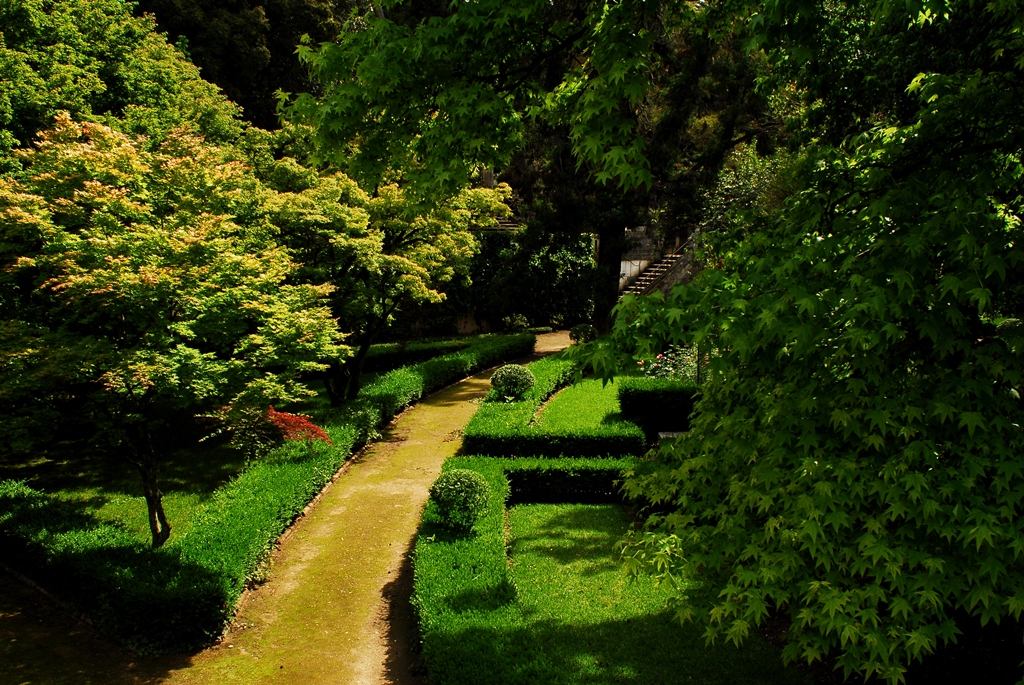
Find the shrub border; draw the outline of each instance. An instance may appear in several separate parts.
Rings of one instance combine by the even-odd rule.
[[[427,394],[498,363],[530,354],[535,343],[535,335],[484,336],[469,348],[384,374],[366,387],[357,399],[343,407],[314,412],[334,443],[289,443],[254,463],[216,491],[209,502],[198,511],[189,532],[154,551],[117,526],[88,519],[57,495],[44,494],[16,481],[0,481],[0,535],[18,554],[5,556],[15,570],[38,581],[94,621],[98,627],[138,652],[197,649],[219,638],[247,584],[257,580],[274,543],[331,480],[351,455],[402,409]]]

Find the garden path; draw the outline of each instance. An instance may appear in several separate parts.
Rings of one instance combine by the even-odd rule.
[[[316,685],[323,683],[412,685],[426,681],[414,672],[417,658],[413,650],[415,622],[408,600],[413,584],[408,555],[429,488],[445,458],[454,454],[461,443],[459,434],[488,390],[488,371],[437,392],[401,414],[380,439],[347,463],[343,473],[283,538],[266,583],[244,596],[236,619],[221,643],[193,657],[140,658],[125,654],[96,634],[63,620],[46,620],[60,612],[22,591],[9,594],[0,588],[0,635],[5,663],[19,666],[11,683],[160,683],[191,685],[214,683],[278,683]],[[538,335],[537,355],[555,352],[570,344],[567,332]],[[0,667],[0,685],[7,681]]]

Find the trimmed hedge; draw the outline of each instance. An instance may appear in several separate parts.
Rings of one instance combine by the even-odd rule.
[[[380,373],[422,362],[432,358],[465,349],[473,345],[475,339],[471,337],[446,339],[375,344],[371,346],[364,364],[364,371]]]
[[[5,561],[55,591],[119,640],[140,651],[190,650],[211,642],[219,636],[247,582],[257,579],[274,542],[354,451],[405,406],[431,392],[474,372],[531,353],[536,338],[526,335],[481,337],[469,348],[386,374],[367,386],[356,400],[345,407],[315,411],[334,444],[290,442],[255,463],[215,492],[196,517],[189,531],[156,551],[118,526],[99,522],[77,505],[10,480],[0,483],[0,544],[16,553],[3,555]]]
[[[534,419],[537,411],[544,400],[560,387],[570,383],[575,368],[566,360],[546,358],[528,366],[538,378],[537,386],[522,401],[506,403],[494,400],[493,393],[475,414],[464,431],[462,453],[467,454],[512,457],[525,455],[551,457],[591,457],[637,455],[646,451],[646,441],[643,431],[634,423],[623,420],[613,420],[594,425],[571,425],[546,426],[543,418],[538,424]],[[546,377],[546,383],[541,382],[542,375]]]
[[[455,535],[441,524],[434,502],[429,502],[424,513],[414,552],[415,581],[412,601],[418,613],[424,656],[432,682],[492,682],[498,675],[487,671],[494,665],[478,664],[461,657],[467,654],[489,654],[494,646],[487,642],[511,623],[521,618],[516,604],[517,590],[509,572],[505,544],[505,507],[513,492],[510,481],[528,482],[532,471],[535,477],[560,475],[566,482],[600,473],[617,478],[635,463],[632,459],[534,459],[513,460],[481,457],[455,457],[444,462],[443,470],[461,468],[479,472],[487,481],[491,491],[486,512],[477,523],[475,535]],[[460,656],[449,654],[447,645],[459,644]],[[566,497],[573,502],[575,494],[567,491]],[[482,640],[478,647],[466,642]],[[522,659],[529,662],[531,655],[523,654]]]
[[[699,396],[699,387],[691,383],[666,379],[629,376],[616,379],[620,407],[623,416],[641,426],[647,435],[654,435],[660,432],[681,432],[689,430],[692,411]]]

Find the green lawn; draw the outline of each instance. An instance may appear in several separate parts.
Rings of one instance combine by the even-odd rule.
[[[36,456],[27,460],[5,455],[0,457],[0,482],[7,479],[22,480],[35,489],[59,495],[61,499],[71,502],[84,513],[90,514],[100,521],[115,524],[130,532],[145,544],[151,539],[139,473],[126,460],[99,454],[85,454],[69,451]],[[190,449],[178,451],[162,468],[160,481],[165,511],[173,528],[172,540],[177,540],[190,528],[194,512],[207,502],[217,488],[241,471],[246,462],[238,452],[224,445],[202,444]]]
[[[537,425],[540,430],[547,432],[556,432],[586,429],[598,429],[611,426],[624,426],[628,424],[620,415],[616,384],[612,382],[605,385],[600,380],[586,379],[559,392],[541,411]]]
[[[706,646],[700,627],[676,623],[666,597],[648,576],[632,579],[624,574],[616,545],[629,529],[630,519],[619,505],[519,505],[508,510],[509,582],[458,592],[439,576],[429,583],[440,593],[455,592],[444,600],[446,625],[428,635],[430,678],[435,685],[469,685],[484,682],[494,685],[610,685],[633,682],[638,685],[715,684],[806,685],[808,679],[797,669],[783,667],[777,651],[755,636],[739,649],[730,645]],[[431,562],[427,575],[433,575],[435,564],[450,564],[448,574],[461,577],[467,571],[485,578],[491,575],[482,547],[483,541],[467,540],[439,544],[450,546]],[[431,605],[438,600],[421,597]]]

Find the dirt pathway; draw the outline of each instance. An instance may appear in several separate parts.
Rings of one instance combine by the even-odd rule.
[[[22,591],[0,590],[1,683],[164,683],[190,685],[221,683],[280,683],[366,685],[414,685],[425,682],[415,671],[417,657],[413,650],[415,623],[408,600],[412,587],[412,571],[407,557],[429,489],[444,459],[458,451],[461,431],[490,387],[485,372],[436,393],[402,414],[378,441],[349,462],[346,473],[324,492],[322,498],[286,535],[267,582],[244,597],[233,626],[220,644],[192,657],[139,658],[125,653],[80,625],[53,617],[60,612]],[[565,331],[538,336],[537,354],[551,353],[570,344]],[[61,676],[53,672],[54,660],[39,671],[46,644],[60,645]],[[32,647],[17,644],[20,635],[30,640]]]

